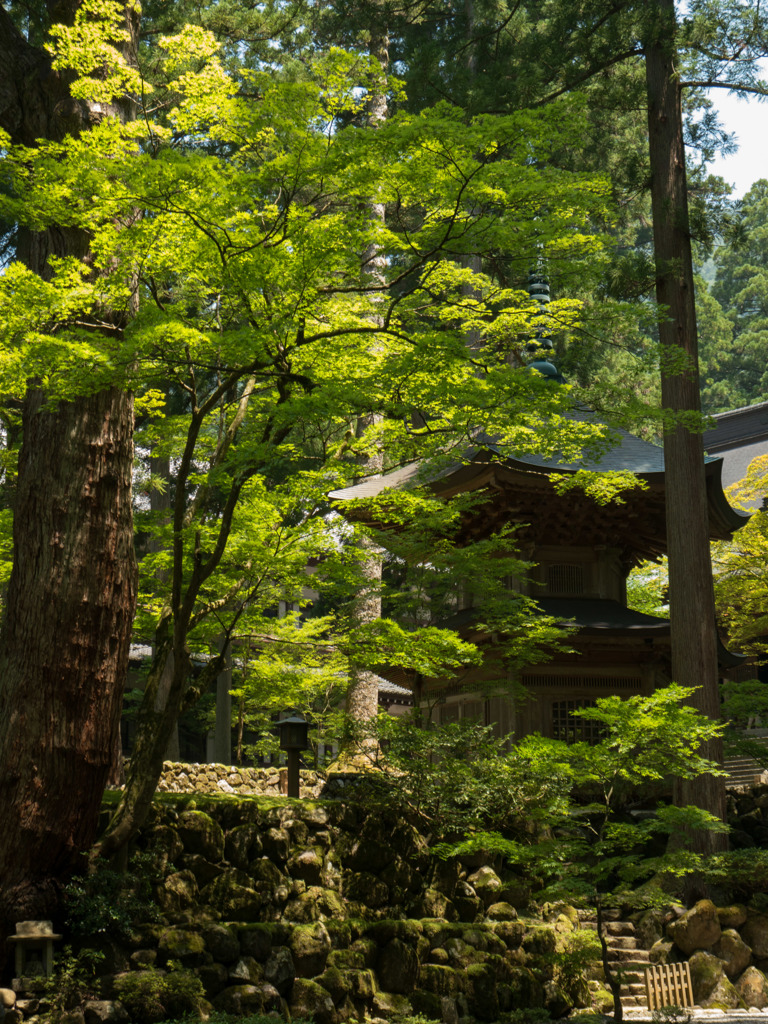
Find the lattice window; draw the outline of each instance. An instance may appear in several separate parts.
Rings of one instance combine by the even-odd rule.
[[[552,738],[571,743],[583,741],[592,744],[599,742],[602,737],[603,724],[598,721],[570,714],[575,710],[595,706],[594,702],[586,699],[563,700],[552,703]]]
[[[565,688],[572,689],[576,687],[583,688],[594,688],[607,689],[612,691],[627,690],[639,692],[641,687],[641,681],[638,677],[588,676],[570,676],[551,674],[527,674],[522,676],[521,681],[522,685],[527,688],[534,687]]]
[[[551,595],[581,595],[585,592],[584,573],[583,566],[576,564],[564,564],[560,565],[549,565],[547,572],[547,592]]]

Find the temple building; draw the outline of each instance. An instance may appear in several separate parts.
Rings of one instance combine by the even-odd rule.
[[[590,739],[596,727],[588,718],[571,718],[569,712],[607,694],[644,694],[670,681],[669,621],[627,608],[627,578],[631,569],[646,560],[655,560],[666,553],[664,449],[617,429],[617,442],[598,462],[563,463],[533,455],[508,456],[492,443],[479,445],[461,462],[443,469],[425,485],[437,496],[447,498],[465,491],[487,496],[464,521],[464,536],[487,537],[503,524],[514,524],[521,556],[535,565],[527,580],[510,581],[510,587],[535,597],[542,611],[575,630],[568,640],[573,653],[556,652],[550,661],[515,672],[510,669],[505,682],[484,677],[483,669],[470,669],[460,683],[437,679],[419,680],[415,699],[433,708],[433,719],[441,722],[468,716],[492,726],[499,735],[536,733],[560,739]],[[553,485],[553,474],[574,474],[578,469],[631,471],[647,486],[624,492],[623,503],[597,504],[580,489],[558,493]],[[379,497],[387,488],[403,489],[421,482],[418,463],[372,478],[329,495],[342,515],[366,521],[366,505],[359,500]],[[721,481],[722,459],[706,457],[706,474],[710,538],[729,539],[749,518],[729,505]],[[478,627],[478,609],[463,607],[451,623],[467,638],[489,651],[495,641]],[[742,660],[720,645],[720,662],[723,673]],[[576,417],[593,417],[590,412],[573,412]]]

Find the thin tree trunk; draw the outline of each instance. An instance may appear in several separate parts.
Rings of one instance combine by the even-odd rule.
[[[653,38],[646,44],[646,69],[657,302],[666,313],[659,327],[662,350],[662,405],[675,415],[700,412],[697,334],[679,77],[676,67],[674,0],[658,0],[659,17]],[[679,424],[668,429],[664,435],[667,539],[669,559],[672,658],[672,678],[681,685],[697,687],[691,704],[712,719],[720,718],[715,610],[710,556],[707,499],[701,434]],[[689,782],[681,780],[676,785],[676,803],[700,806],[725,820],[725,791],[723,778],[708,776]],[[723,848],[728,841],[719,834],[700,832],[694,838],[695,847],[704,852]],[[712,741],[704,756],[722,762],[722,742]]]
[[[354,619],[362,625],[381,618],[381,593],[382,563],[381,554],[372,541],[364,537],[362,544],[365,555],[361,568],[362,584],[353,606]],[[351,665],[351,680],[346,700],[346,711],[357,724],[374,721],[378,712],[378,676],[363,665]],[[377,61],[381,70],[381,82],[372,91],[368,109],[368,125],[373,128],[385,122],[388,114],[386,88],[389,40],[386,28],[380,27],[371,37],[369,52]],[[374,284],[383,285],[386,279],[385,261],[376,244],[372,244],[363,255],[362,274]],[[365,476],[381,473],[383,469],[383,453],[379,449],[367,457],[361,467]],[[385,218],[385,205],[373,199],[368,205],[370,220],[383,225]],[[380,418],[376,411],[358,420],[356,431],[358,438]],[[376,297],[372,318],[381,325],[381,320],[375,309]]]

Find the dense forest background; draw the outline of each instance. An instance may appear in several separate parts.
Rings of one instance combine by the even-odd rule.
[[[101,847],[117,855],[145,818],[175,724],[240,651],[242,693],[346,707],[358,721],[376,711],[376,667],[387,663],[415,676],[449,674],[479,655],[438,621],[460,586],[483,590],[489,627],[507,637],[507,666],[541,659],[553,642],[555,627],[507,584],[527,570],[508,532],[469,547],[452,544],[464,508],[412,490],[387,500],[375,519],[397,529],[386,556],[374,530],[340,521],[327,494],[358,478],[419,459],[427,467],[458,457],[480,436],[499,438],[503,450],[578,457],[610,443],[605,425],[569,415],[574,401],[667,446],[670,511],[675,677],[703,687],[699,710],[716,715],[715,635],[709,624],[702,643],[684,615],[715,621],[700,476],[702,415],[763,400],[766,182],[733,204],[723,180],[706,175],[707,160],[730,142],[707,97],[713,87],[763,95],[760,65],[768,40],[760,6],[706,0],[677,12],[672,1],[547,3],[148,4],[141,10],[113,1],[7,3],[0,16],[0,127],[3,131],[0,407],[2,426],[3,625],[0,641],[0,798],[19,818],[0,846],[6,900],[35,900],[95,839],[99,800],[115,762],[130,639],[153,650],[125,794]],[[559,388],[527,366],[551,361],[569,385]]]

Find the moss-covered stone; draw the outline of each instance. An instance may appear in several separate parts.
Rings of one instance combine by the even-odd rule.
[[[327,990],[336,1005],[344,1001],[349,994],[350,988],[347,976],[347,972],[335,966],[327,966],[324,972],[318,977],[315,980]]]
[[[406,997],[397,993],[390,993],[379,989],[374,995],[373,1000],[373,1008],[376,1014],[381,1017],[403,1016],[410,1015],[413,1010],[412,1002]]]
[[[490,904],[486,912],[486,917],[491,921],[501,921],[506,922],[517,920],[517,911],[511,904],[504,902]]]
[[[368,908],[375,909],[385,906],[389,899],[389,889],[387,885],[373,874],[366,872],[357,872],[349,875],[345,883],[345,894],[348,899],[362,904]]]
[[[298,923],[310,923],[314,921],[325,921],[332,920],[343,921],[347,916],[347,907],[339,895],[333,890],[312,886],[303,893],[290,900],[286,906],[283,915],[286,920]]]
[[[309,848],[293,852],[288,859],[287,866],[288,874],[293,878],[299,879],[310,885],[320,885],[323,879],[324,859],[321,851],[315,848]]]
[[[489,865],[484,865],[468,877],[467,881],[486,907],[498,902],[501,897],[502,883],[496,872]]]
[[[263,997],[260,988],[254,985],[246,984],[237,984],[226,988],[211,1000],[215,1009],[233,1016],[245,1016],[262,1012],[263,1006]]]
[[[550,925],[541,925],[539,926],[534,926],[525,933],[522,943],[522,948],[528,953],[535,956],[545,954],[555,953],[557,946],[557,936],[554,928]]]
[[[724,970],[727,976],[732,980],[739,976],[749,966],[752,956],[752,950],[741,938],[738,932],[733,928],[727,928],[722,930],[719,941],[712,948],[713,954],[725,962]]]
[[[240,872],[227,871],[206,886],[200,894],[202,901],[209,905],[221,919],[251,922],[259,919],[264,900],[263,895],[237,881]]]
[[[463,972],[446,965],[433,964],[422,964],[419,974],[419,988],[424,991],[436,993],[437,995],[454,997],[465,989]]]
[[[162,911],[168,914],[178,914],[192,910],[197,904],[200,898],[198,884],[192,872],[185,870],[171,874],[167,877],[157,892],[157,901]]]
[[[702,1006],[726,979],[724,971],[724,962],[710,953],[699,950],[690,957],[689,962],[694,1003]]]
[[[290,941],[290,949],[298,977],[312,978],[320,974],[325,968],[326,962],[331,949],[331,940],[328,932],[322,922],[317,922],[312,924],[295,926]]]
[[[558,982],[550,980],[544,984],[544,1007],[553,1019],[557,1019],[567,1016],[574,1007],[574,1003],[572,999],[566,991]]]
[[[168,928],[162,932],[159,942],[158,952],[161,963],[169,961],[176,961],[185,966],[197,966],[205,960],[205,943],[202,935],[196,932],[180,928]]]
[[[353,941],[349,947],[351,952],[359,953],[363,958],[365,968],[374,968],[377,962],[379,949],[376,943],[371,938],[358,938]]]
[[[251,956],[259,962],[265,962],[269,957],[271,951],[273,938],[273,930],[268,924],[260,923],[255,923],[239,928],[237,934],[239,945],[243,955]]]
[[[265,979],[276,988],[279,993],[284,996],[291,990],[296,974],[294,962],[290,950],[286,947],[277,947],[272,950],[264,968]]]
[[[428,888],[412,902],[409,909],[412,916],[420,918],[432,918],[453,921],[459,921],[459,915],[448,896],[436,888]]]
[[[197,854],[209,861],[215,863],[223,859],[224,855],[224,834],[220,825],[209,815],[202,811],[196,810],[187,810],[180,814],[176,829],[187,853],[192,854]]]
[[[476,963],[467,967],[465,975],[466,992],[470,1013],[481,1021],[497,1021],[499,1014],[499,1003],[495,975],[489,964]]]
[[[544,1008],[544,986],[529,968],[521,967],[514,967],[510,970],[506,993],[509,999],[509,1009]]]
[[[725,907],[717,907],[718,919],[722,929],[738,929],[747,921],[747,911],[745,906],[741,904],[735,904]]]
[[[376,965],[376,971],[381,987],[386,991],[407,995],[411,993],[417,984],[419,973],[419,963],[416,951],[413,946],[398,938],[394,938],[380,949]]]
[[[711,900],[700,900],[693,907],[667,926],[668,935],[682,952],[689,955],[698,950],[709,949],[720,939],[721,929],[716,906]]]
[[[227,964],[235,961],[240,956],[240,944],[234,929],[215,923],[210,923],[203,928],[202,935],[206,948],[216,962]]]
[[[288,858],[290,854],[290,837],[288,832],[285,828],[279,827],[271,827],[262,836],[262,846],[264,855],[274,862],[279,862],[284,863]]]
[[[746,1006],[762,1009],[768,1006],[768,980],[763,972],[753,966],[749,966],[735,984],[736,991]]]
[[[252,861],[249,867],[249,873],[254,882],[260,882],[271,887],[276,887],[286,882],[286,877],[279,869],[269,858],[263,856]]]
[[[225,856],[227,861],[235,867],[244,871],[248,869],[250,862],[260,856],[262,852],[262,848],[259,828],[254,824],[249,823],[236,826],[226,833],[225,840]]]
[[[358,969],[362,969],[366,967],[366,959],[361,951],[349,949],[332,949],[328,956],[327,967],[335,967],[341,970]]]
[[[371,924],[365,928],[365,937],[373,940],[378,946],[383,946],[395,939],[414,946],[424,933],[424,928],[421,922],[413,920],[396,920],[386,919]]]
[[[517,949],[521,946],[525,932],[525,925],[519,921],[501,921],[494,922],[492,926],[494,934],[503,942],[508,949]]]
[[[768,915],[750,913],[740,932],[742,938],[752,950],[755,957],[759,959],[768,958]]]
[[[260,984],[265,978],[263,966],[251,956],[242,956],[234,963],[230,965],[228,974],[230,981],[236,984],[244,983],[249,984]]]
[[[333,1000],[327,990],[316,982],[306,979],[297,979],[293,986],[289,1001],[290,1012],[293,1018],[311,1019],[316,1024],[335,1024],[335,1012]]]

